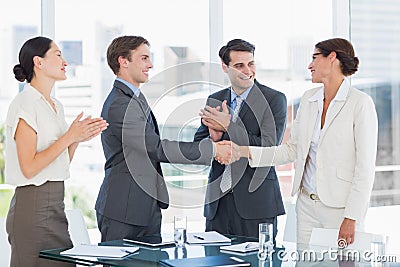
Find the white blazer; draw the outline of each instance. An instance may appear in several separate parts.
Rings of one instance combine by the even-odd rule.
[[[344,217],[356,220],[363,220],[368,207],[375,174],[375,166],[377,147],[378,121],[374,103],[370,96],[350,86],[347,96],[344,101],[339,101],[332,106],[332,110],[328,113],[323,130],[320,135],[316,157],[316,184],[319,197],[324,204],[331,207],[344,208]],[[289,140],[283,145],[272,147],[250,147],[251,158],[249,162],[251,167],[273,166],[295,161],[295,175],[292,190],[292,196],[296,195],[299,191],[315,125],[318,113],[318,102],[309,100],[321,87],[306,91],[302,97],[296,117],[293,123]],[[346,83],[350,82],[345,78]]]

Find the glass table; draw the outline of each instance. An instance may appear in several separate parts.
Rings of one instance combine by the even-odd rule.
[[[298,249],[294,243],[285,243],[274,247],[274,253],[272,253],[272,257],[265,261],[259,261],[257,257],[257,251],[245,253],[224,252],[220,251],[220,246],[228,244],[192,245],[186,244],[183,248],[175,247],[175,245],[168,245],[156,248],[152,247],[137,245],[119,240],[105,242],[99,243],[99,245],[108,246],[120,246],[139,247],[139,251],[120,259],[110,259],[95,257],[82,257],[76,258],[59,254],[68,248],[62,248],[40,251],[40,257],[52,260],[69,262],[87,266],[99,265],[116,266],[164,266],[159,261],[165,259],[171,259],[192,258],[221,255],[230,255],[242,259],[251,263],[251,266],[265,267],[280,266],[371,266],[375,267],[400,266],[400,256],[387,256],[379,261],[366,258],[363,253],[355,254],[354,252],[332,248],[315,247],[315,246]],[[258,242],[258,239],[238,236],[227,236],[232,240],[232,244],[237,244],[251,241]]]

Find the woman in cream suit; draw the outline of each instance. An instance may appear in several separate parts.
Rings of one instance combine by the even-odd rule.
[[[335,38],[316,43],[311,62],[308,67],[312,76],[312,83],[323,83],[322,87],[309,90],[302,96],[296,118],[292,126],[290,138],[285,144],[273,147],[240,147],[234,146],[241,157],[248,157],[251,168],[283,164],[296,161],[295,174],[292,191],[292,196],[299,193],[296,205],[297,221],[297,243],[308,244],[313,228],[334,228],[339,229],[338,239],[350,244],[354,242],[356,230],[361,232],[369,202],[373,184],[377,145],[377,115],[373,101],[370,96],[352,87],[347,77],[353,74],[357,71],[359,60],[355,57],[353,47],[349,41],[339,38]]]

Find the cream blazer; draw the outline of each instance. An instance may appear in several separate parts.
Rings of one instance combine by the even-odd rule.
[[[326,119],[324,129],[320,135],[316,157],[316,184],[319,197],[324,204],[331,207],[344,208],[344,217],[356,220],[363,220],[368,207],[375,174],[375,166],[377,147],[378,122],[374,102],[370,96],[354,88],[350,87],[345,100],[336,102]],[[322,88],[315,88],[305,92],[301,99],[300,105],[295,119],[293,123],[289,140],[283,145],[271,147],[250,147],[251,158],[249,162],[251,167],[258,167],[279,165],[295,161],[295,173],[292,190],[292,196],[296,195],[299,191],[311,142],[313,132],[318,112],[318,101],[310,101],[309,98]]]

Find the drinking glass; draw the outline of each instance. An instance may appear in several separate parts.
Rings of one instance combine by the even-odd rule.
[[[187,220],[186,216],[174,216],[174,241],[177,247],[183,247],[186,241],[186,234],[187,224]]]
[[[273,224],[271,223],[260,223],[259,226],[259,245],[258,258],[263,261],[266,260],[273,251]]]

